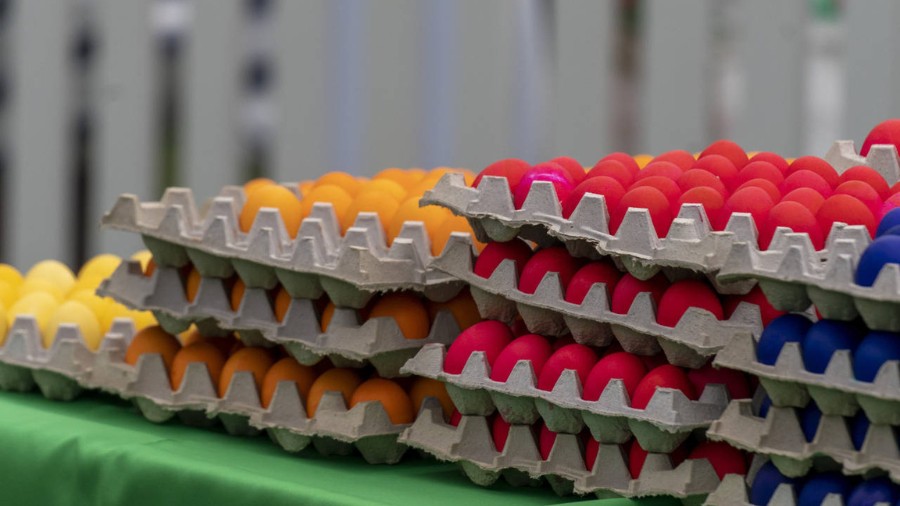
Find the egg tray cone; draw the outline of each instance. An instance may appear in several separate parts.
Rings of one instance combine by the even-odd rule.
[[[226,187],[203,209],[196,209],[191,190],[183,188],[168,188],[159,202],[142,202],[133,194],[121,195],[110,211],[101,220],[104,227],[140,234],[160,266],[183,267],[191,261],[203,276],[225,278],[236,272],[248,287],[271,288],[280,282],[296,298],[317,298],[324,292],[339,306],[362,308],[375,293],[403,289],[415,290],[434,300],[445,301],[457,294],[462,285],[443,274],[427,269],[431,259],[429,238],[422,222],[407,222],[390,248],[386,246],[383,230],[376,213],[360,213],[353,226],[342,237],[332,205],[325,203],[315,204],[309,217],[304,219],[295,239],[290,239],[277,209],[261,208],[248,234],[238,227],[238,216],[245,200],[241,187]]]
[[[698,308],[690,308],[673,328],[656,323],[656,306],[648,294],[638,294],[627,314],[618,314],[611,311],[605,286],[595,283],[581,304],[573,304],[564,299],[557,272],[551,272],[544,276],[533,295],[519,291],[514,260],[504,260],[487,279],[477,275],[473,270],[474,260],[468,235],[451,235],[442,258],[436,260],[433,266],[470,285],[473,298],[483,318],[500,320],[510,325],[520,314],[530,332],[554,337],[571,333],[576,342],[589,345],[603,347],[617,340],[625,351],[641,355],[653,355],[662,351],[671,364],[691,368],[698,368],[735,336],[741,334],[758,334],[763,330],[758,306],[742,301],[729,320],[721,321],[708,311]]]
[[[597,401],[582,400],[582,388],[575,371],[565,370],[551,391],[539,390],[530,361],[522,360],[515,365],[507,381],[502,383],[490,379],[490,368],[483,352],[477,351],[470,356],[462,372],[457,375],[444,372],[445,349],[443,345],[434,344],[423,347],[403,368],[403,372],[435,379],[444,382],[454,404],[461,414],[487,416],[498,410],[505,420],[515,424],[531,424],[542,418],[552,432],[577,434],[586,426],[600,443],[620,444],[629,440],[633,435],[646,451],[670,453],[695,431],[701,431],[721,415],[728,403],[728,395],[722,385],[708,385],[698,401],[691,401],[682,392],[671,389],[657,389],[644,410],[632,408],[621,380],[611,380]]]
[[[779,243],[779,249],[760,252],[745,244],[736,244],[719,274],[719,281],[725,283],[735,280],[742,282],[748,279],[755,279],[773,306],[781,311],[803,311],[813,303],[825,318],[848,321],[861,316],[870,329],[900,332],[900,265],[885,264],[871,287],[857,285],[854,281],[859,260],[871,240],[865,227],[836,224],[829,237],[827,250],[816,253],[806,234],[784,233],[787,229],[779,229],[772,243]]]
[[[781,473],[789,477],[805,476],[812,469],[840,469],[843,474],[854,475],[875,475],[887,473],[893,482],[900,482],[900,447],[893,427],[889,425],[870,424],[860,451],[854,447],[846,421],[843,417],[834,415],[823,415],[817,427],[815,435],[811,442],[806,441],[796,408],[770,407],[765,419],[754,415],[751,400],[736,400],[731,402],[719,420],[713,422],[707,433],[709,439],[724,441],[735,447],[768,456]]]
[[[457,462],[472,482],[484,486],[490,486],[502,477],[513,486],[531,485],[538,480],[544,480],[560,495],[593,493],[600,497],[669,495],[685,498],[703,497],[718,486],[719,480],[707,460],[686,461],[673,469],[665,455],[649,454],[639,479],[632,479],[624,457],[617,445],[601,444],[592,472],[586,469],[582,447],[577,434],[558,434],[547,460],[542,460],[532,429],[529,425],[512,425],[503,451],[498,452],[495,448],[486,418],[482,416],[463,416],[457,428],[445,423],[439,409],[435,405],[423,411],[413,424],[400,435],[400,441],[410,446],[424,451],[443,461]]]
[[[736,475],[726,475],[717,489],[706,498],[705,506],[753,506],[750,502],[747,485],[743,477]],[[789,483],[783,483],[778,486],[766,506],[797,506],[797,495],[799,491]],[[827,494],[820,506],[844,506],[844,502],[840,494]],[[884,502],[880,502],[874,506],[893,506]]]
[[[186,330],[192,322],[206,335],[220,335],[232,331],[238,331],[244,344],[261,346],[282,345],[303,365],[312,365],[327,357],[338,367],[361,367],[370,362],[382,377],[396,377],[405,362],[414,355],[421,346],[431,343],[450,343],[460,332],[452,313],[440,311],[434,319],[428,336],[423,339],[406,339],[393,317],[373,318],[359,324],[355,310],[336,308],[327,331],[323,333],[312,301],[305,299],[293,299],[281,323],[276,318],[266,290],[248,287],[237,311],[232,310],[229,293],[223,279],[202,277],[193,303],[187,300],[178,270],[174,268],[158,267],[151,277],[143,275],[139,264],[123,262],[108,280],[101,283],[98,293],[111,297],[129,307],[152,310],[161,324],[168,332],[176,334]]]
[[[784,345],[774,365],[766,365],[757,360],[756,341],[748,336],[739,336],[730,343],[716,356],[715,365],[738,370],[757,376],[775,406],[804,408],[812,399],[824,414],[828,415],[853,416],[861,408],[872,423],[892,425],[900,425],[900,361],[890,361],[883,364],[871,383],[855,379],[850,353],[846,350],[837,350],[822,375],[805,370],[799,343],[789,342]]]

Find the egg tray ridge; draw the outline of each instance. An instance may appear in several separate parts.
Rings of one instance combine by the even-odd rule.
[[[804,364],[799,343],[789,342],[784,344],[774,365],[766,365],[757,360],[756,341],[750,336],[738,336],[716,355],[715,365],[741,371],[758,377],[774,406],[802,408],[813,400],[823,413],[828,415],[853,416],[861,407],[873,424],[900,425],[900,361],[888,361],[881,366],[872,383],[855,379],[851,355],[847,350],[836,350],[822,375],[807,371]]]
[[[599,442],[611,444],[626,443],[633,435],[645,450],[669,454],[695,431],[701,431],[721,415],[728,403],[728,395],[723,385],[708,385],[697,401],[689,400],[682,392],[672,389],[657,389],[644,410],[633,408],[621,380],[611,380],[596,402],[582,399],[582,387],[575,371],[565,369],[551,391],[539,390],[530,361],[522,360],[515,365],[506,382],[490,380],[490,367],[483,352],[477,351],[471,354],[460,374],[444,373],[444,345],[433,344],[424,346],[400,371],[439,380],[444,383],[451,398],[461,414],[486,416],[498,411],[508,423],[531,424],[542,418],[552,432],[575,434],[587,427]]]
[[[470,239],[467,235],[451,235],[441,259],[435,261],[433,266],[470,285],[472,296],[483,318],[499,320],[511,325],[519,314],[530,332],[543,335],[558,336],[570,333],[576,342],[604,348],[617,340],[624,350],[638,355],[651,355],[664,352],[669,363],[690,368],[698,368],[735,336],[741,334],[759,334],[763,328],[758,306],[742,301],[729,320],[720,321],[708,311],[698,308],[689,308],[674,327],[667,327],[656,323],[656,307],[648,293],[637,295],[627,315],[611,312],[605,286],[595,283],[580,305],[565,301],[557,273],[550,272],[542,279],[533,295],[519,291],[514,260],[504,260],[487,279],[474,273]]]
[[[369,319],[361,324],[357,321],[355,309],[336,308],[327,332],[323,333],[312,301],[305,299],[293,299],[281,323],[276,319],[266,289],[247,288],[238,311],[232,311],[229,293],[222,278],[202,278],[193,303],[187,300],[178,270],[159,266],[151,277],[145,276],[136,262],[123,262],[110,278],[101,283],[98,293],[111,297],[129,307],[153,311],[164,330],[174,334],[180,333],[194,323],[203,335],[222,335],[234,330],[239,333],[244,344],[258,346],[282,345],[303,365],[312,365],[327,357],[337,367],[361,367],[370,362],[382,377],[396,377],[405,362],[424,345],[431,343],[450,343],[460,333],[456,320],[448,311],[438,311],[428,335],[423,339],[406,339],[395,321],[389,317]]]
[[[666,455],[648,454],[639,479],[632,479],[624,457],[617,445],[601,444],[592,472],[587,470],[577,434],[558,434],[546,461],[542,459],[530,425],[512,425],[503,451],[498,452],[495,448],[486,418],[482,416],[463,416],[457,428],[445,423],[439,410],[433,407],[422,411],[419,417],[400,436],[401,442],[435,456],[438,460],[456,462],[472,482],[482,486],[490,486],[502,477],[513,486],[533,485],[544,480],[560,495],[593,493],[602,498],[623,496],[630,497],[669,495],[680,497],[702,497],[715,489],[719,481],[710,464],[704,460],[685,461],[673,469]]]
[[[721,417],[712,424],[707,433],[709,439],[723,441],[740,449],[767,455],[783,475],[790,477],[804,476],[814,468],[831,468],[840,467],[843,474],[856,475],[874,475],[887,473],[894,482],[900,482],[900,449],[894,427],[889,425],[871,424],[868,429],[861,449],[857,450],[854,446],[844,417],[833,415],[822,415],[813,440],[808,443],[804,435],[796,408],[771,406],[765,418],[754,416],[751,400],[733,400]]]
[[[243,233],[238,225],[238,216],[244,202],[243,189],[226,185],[202,210],[196,208],[191,190],[184,188],[168,188],[159,202],[141,202],[134,194],[123,194],[101,220],[104,227],[140,234],[159,265],[178,267],[193,263],[202,276],[226,278],[236,272],[248,287],[271,288],[279,282],[296,298],[318,298],[324,292],[340,306],[362,308],[375,293],[403,289],[417,290],[432,300],[445,301],[457,294],[462,287],[444,275],[427,269],[432,259],[428,234],[421,222],[407,222],[391,246],[387,248],[382,226],[376,213],[359,213],[353,226],[342,236],[333,208],[330,203],[316,203],[299,228],[296,239],[290,239],[278,210],[266,207],[259,211],[249,232]]]
[[[534,181],[520,210],[515,209],[511,192],[505,177],[485,176],[477,188],[469,187],[460,174],[446,174],[420,201],[421,205],[440,205],[469,220],[479,240],[505,242],[517,236],[545,245],[561,240],[573,255],[595,258],[599,255],[618,257],[630,273],[640,279],[648,279],[665,267],[714,274],[724,266],[733,247],[740,243],[757,244],[757,230],[749,214],[733,213],[724,231],[713,231],[701,205],[687,204],[682,206],[666,237],[657,237],[648,211],[644,209],[629,209],[625,215],[618,234],[609,234],[609,216],[603,196],[586,193],[568,220],[562,216],[562,209],[551,182]],[[855,165],[867,164],[883,175],[890,185],[897,181],[900,170],[896,149],[892,146],[873,146],[865,159],[856,154],[851,141],[836,141],[824,158],[840,173]],[[745,293],[753,286],[752,281],[716,286],[719,293]]]

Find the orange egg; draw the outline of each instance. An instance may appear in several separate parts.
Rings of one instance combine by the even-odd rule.
[[[254,188],[248,192],[245,203],[240,213],[239,220],[240,227],[243,232],[249,232],[258,213],[261,208],[274,208],[278,210],[288,233],[292,238],[296,237],[302,218],[302,207],[299,199],[290,190],[278,185],[263,185]]]
[[[225,357],[221,351],[211,343],[205,341],[201,341],[190,345],[182,347],[176,354],[173,360],[170,372],[170,380],[173,390],[179,390],[182,385],[187,368],[190,363],[200,362],[205,363],[213,385],[218,385],[221,374],[225,361]]]
[[[418,221],[423,223],[429,236],[433,237],[439,228],[452,214],[450,211],[445,208],[433,205],[420,207],[419,204],[420,197],[416,196],[407,199],[401,204],[391,220],[387,225],[387,234],[388,244],[392,243],[393,239],[400,233],[404,223]]]
[[[641,170],[647,165],[651,162],[654,156],[649,154],[635,154],[633,158]]]
[[[223,367],[218,385],[218,392],[220,397],[224,397],[227,392],[232,380],[234,374],[239,371],[248,371],[252,373],[255,385],[258,390],[261,386],[268,370],[272,366],[273,362],[271,355],[266,349],[258,347],[247,347],[237,351],[228,358]]]
[[[477,307],[468,289],[466,289],[450,300],[445,302],[428,301],[428,311],[432,321],[440,310],[445,310],[450,311],[460,328],[460,330],[464,330],[477,323],[482,320]]]
[[[413,186],[425,177],[426,174],[424,170],[420,169],[387,168],[377,173],[372,180],[386,179],[397,183],[407,189]]]
[[[351,369],[339,368],[335,368],[327,371],[320,375],[313,383],[310,388],[306,403],[307,417],[314,417],[320,401],[325,392],[332,391],[336,391],[341,393],[345,402],[349,405],[351,396],[361,381],[357,372]]]
[[[407,196],[407,191],[400,183],[386,179],[373,179],[362,184],[359,190],[358,195],[365,193],[374,193],[391,196],[398,201],[402,201]]]
[[[394,319],[406,339],[423,339],[427,337],[430,329],[430,321],[427,310],[419,297],[408,293],[398,292],[383,295],[373,306],[367,318],[389,317]]]
[[[355,222],[358,214],[364,212],[373,212],[378,214],[381,223],[383,227],[390,222],[397,211],[399,206],[399,201],[389,194],[374,192],[361,192],[354,200],[350,206],[343,215],[339,219],[342,231],[345,233]]]
[[[312,181],[304,181],[297,184],[300,191],[301,196],[306,196],[313,188],[315,183]]]
[[[320,327],[323,333],[328,331],[327,330],[335,311],[335,306],[333,302],[329,301],[322,313],[320,320]]]
[[[274,311],[276,319],[280,322],[283,322],[292,301],[292,298],[285,288],[281,285],[276,295],[274,303]]]
[[[231,290],[230,295],[230,304],[233,311],[237,312],[239,309],[244,296],[246,291],[246,287],[243,281],[239,278],[237,278]]]
[[[158,326],[151,326],[143,329],[135,334],[125,353],[125,362],[131,365],[136,365],[140,356],[147,353],[159,353],[166,367],[167,371],[171,371],[174,359],[181,347],[181,345],[175,337],[168,333]]]
[[[364,182],[359,180],[355,177],[345,172],[337,171],[333,171],[325,174],[318,178],[314,185],[314,189],[326,185],[338,187],[351,196],[355,195]]]
[[[248,180],[243,186],[245,193],[248,193],[256,188],[264,186],[274,185],[277,183],[271,179],[263,177]]]
[[[449,419],[455,409],[455,407],[442,382],[434,379],[422,377],[414,377],[409,391],[409,395],[414,407],[414,412],[418,414],[426,397],[431,397],[435,398],[439,401],[444,413],[445,419]]]
[[[156,264],[155,260],[151,257],[148,261],[145,268],[143,272],[146,277],[151,277],[155,271],[156,269]]]
[[[381,403],[393,424],[409,424],[414,420],[416,412],[412,401],[405,391],[396,382],[381,378],[372,378],[359,385],[353,393],[349,405],[351,409],[360,403],[377,401]]]
[[[198,292],[201,281],[201,277],[199,271],[195,270],[197,269],[193,267],[189,274],[185,284],[185,292],[187,300],[192,303],[195,299]]]
[[[283,381],[289,381],[294,382],[302,400],[308,398],[310,390],[316,378],[315,370],[311,367],[305,366],[296,361],[293,357],[285,357],[280,360],[270,367],[263,380],[261,390],[261,401],[263,407],[268,407],[274,395],[279,383]]]
[[[462,232],[470,234],[473,244],[479,252],[485,247],[485,244],[477,240],[473,231],[466,218],[452,214],[432,232],[430,230],[431,248],[432,256],[440,256],[446,246],[452,232]]]
[[[342,188],[335,185],[325,185],[315,187],[305,196],[301,202],[303,218],[309,216],[315,203],[330,203],[334,210],[335,216],[339,217],[343,215],[351,205],[353,201],[353,196]]]

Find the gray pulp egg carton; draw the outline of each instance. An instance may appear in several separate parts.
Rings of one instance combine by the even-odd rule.
[[[349,454],[356,447],[369,463],[397,463],[407,448],[396,441],[397,437],[408,425],[394,425],[379,402],[362,403],[348,410],[340,392],[325,392],[314,417],[307,418],[303,401],[295,386],[288,381],[279,383],[269,407],[262,408],[252,374],[247,371],[236,371],[224,396],[220,398],[204,363],[189,363],[180,388],[173,390],[162,358],[154,353],[142,355],[134,366],[123,362],[128,340],[121,336],[112,336],[98,354],[93,372],[83,382],[84,386],[102,390],[132,401],[147,419],[158,424],[177,418],[189,425],[205,427],[220,421],[229,434],[252,436],[265,429],[279,445],[291,452],[298,452],[310,445],[323,454]]]
[[[895,147],[891,145],[872,145],[868,154],[864,157],[857,153],[853,140],[840,140],[833,143],[824,158],[835,168],[838,173],[842,173],[852,167],[860,165],[869,166],[881,174],[889,186],[900,180],[900,158]]]
[[[201,210],[195,207],[192,191],[184,188],[168,188],[159,202],[142,202],[133,194],[122,195],[101,221],[106,227],[140,234],[159,265],[178,267],[193,263],[202,276],[225,278],[236,272],[248,287],[271,288],[280,282],[295,298],[318,298],[324,292],[340,306],[362,308],[375,293],[400,289],[416,290],[435,300],[448,300],[458,293],[462,285],[443,274],[427,269],[431,260],[428,234],[421,222],[407,222],[391,247],[387,247],[382,227],[375,213],[360,213],[353,225],[342,238],[333,207],[327,203],[315,203],[309,217],[303,220],[296,239],[291,239],[277,210],[261,208],[248,234],[239,229],[238,216],[244,202],[243,189],[227,186]]]
[[[754,506],[750,503],[747,483],[743,477],[736,475],[726,475],[717,489],[706,498],[705,506]],[[797,495],[799,491],[792,485],[788,483],[778,485],[766,506],[797,506]],[[833,493],[825,496],[820,506],[845,506],[842,497],[838,494]],[[885,502],[879,502],[872,506],[893,506]]]
[[[757,376],[775,406],[794,407],[803,407],[813,400],[823,413],[830,415],[853,416],[861,406],[868,419],[877,424],[900,425],[900,361],[889,361],[882,365],[873,382],[859,381],[854,376],[851,355],[846,349],[835,352],[824,373],[818,374],[805,370],[799,343],[789,342],[784,345],[774,365],[766,365],[757,360],[755,339],[748,336],[739,336],[718,353],[715,360],[717,366],[735,369]]]
[[[900,447],[893,427],[889,425],[870,424],[861,449],[857,450],[852,442],[849,428],[844,417],[833,415],[822,415],[813,440],[807,443],[796,408],[770,406],[765,419],[755,416],[751,400],[733,400],[720,419],[713,422],[707,433],[709,439],[722,441],[741,449],[768,456],[781,473],[790,477],[804,476],[813,468],[830,469],[839,468],[843,474],[858,475],[870,475],[888,473],[894,482],[900,482]]]
[[[423,410],[418,418],[400,437],[400,441],[412,447],[425,451],[440,460],[458,463],[469,479],[480,486],[490,486],[502,477],[513,486],[534,485],[545,479],[559,495],[592,493],[600,497],[635,497],[665,495],[695,499],[704,497],[718,486],[719,480],[709,463],[704,460],[685,461],[673,469],[666,455],[649,453],[639,478],[631,478],[624,455],[618,445],[602,443],[591,471],[586,468],[579,434],[558,434],[546,461],[541,458],[537,441],[530,425],[512,425],[503,451],[496,451],[486,417],[480,416],[463,416],[457,427],[445,423],[439,409],[433,406]]]
[[[161,325],[171,334],[181,333],[194,322],[203,335],[219,335],[237,330],[244,344],[259,346],[283,345],[301,364],[312,365],[327,357],[336,367],[361,367],[370,362],[382,377],[396,377],[404,363],[424,345],[431,343],[449,344],[459,333],[459,328],[450,311],[440,311],[434,319],[428,336],[423,339],[406,339],[393,318],[373,318],[359,324],[355,309],[336,308],[327,332],[322,332],[313,302],[307,299],[293,299],[282,322],[277,321],[266,289],[248,288],[237,312],[231,308],[230,296],[223,280],[219,278],[202,278],[194,302],[187,301],[178,269],[159,266],[151,277],[144,275],[136,262],[123,262],[110,278],[102,283],[98,291],[130,307],[153,311]]]
[[[825,318],[847,321],[861,316],[869,328],[877,330],[900,331],[900,264],[885,264],[871,287],[857,285],[854,281],[857,265],[871,239],[865,227],[836,224],[829,237],[826,250],[817,253],[805,234],[791,233],[776,234],[772,245],[779,244],[763,253],[745,244],[736,244],[718,276],[721,283],[755,279],[774,307],[784,311],[803,311],[813,303]]]
[[[691,401],[682,392],[671,389],[658,389],[643,410],[632,408],[621,380],[611,380],[596,402],[582,399],[582,387],[575,371],[565,369],[551,392],[539,389],[530,361],[519,361],[514,367],[507,381],[502,383],[490,379],[490,368],[483,352],[473,352],[459,375],[444,372],[445,351],[443,344],[426,345],[401,371],[442,381],[459,412],[465,415],[487,416],[497,410],[508,422],[516,424],[531,424],[542,418],[552,432],[577,434],[586,426],[597,440],[606,444],[620,444],[628,441],[633,435],[646,451],[670,453],[696,431],[702,431],[721,415],[728,403],[728,395],[723,385],[708,385],[697,401]]]
[[[510,260],[504,260],[486,280],[473,272],[474,260],[469,235],[451,235],[443,255],[433,263],[433,267],[469,284],[473,298],[483,318],[500,320],[510,325],[520,314],[530,332],[543,335],[558,336],[571,333],[576,342],[600,347],[609,346],[615,338],[627,352],[648,356],[663,351],[669,363],[690,368],[702,367],[712,356],[735,336],[741,334],[759,334],[763,328],[759,308],[753,304],[741,302],[729,320],[720,321],[708,311],[698,308],[690,308],[673,328],[656,323],[656,307],[649,294],[638,294],[627,314],[618,314],[611,311],[605,286],[595,284],[580,305],[567,302],[563,297],[557,273],[551,272],[546,275],[532,295],[518,291],[515,264]]]
[[[8,331],[6,341],[0,349],[0,389],[14,391],[29,391],[36,385],[45,397],[52,400],[69,401],[79,396],[83,389],[81,383],[94,369],[97,353],[88,348],[77,325],[71,324],[60,325],[50,349],[44,348],[40,330],[33,316],[18,316]],[[116,318],[107,336],[133,334],[133,324],[130,319]]]

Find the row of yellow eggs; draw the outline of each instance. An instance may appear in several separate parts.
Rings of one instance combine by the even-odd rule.
[[[66,265],[54,260],[45,260],[37,263],[23,275],[11,265],[0,264],[0,345],[4,345],[9,328],[18,316],[31,316],[35,318],[45,347],[50,347],[60,325],[67,324],[77,325],[88,347],[93,350],[98,349],[101,341],[115,318],[131,318],[137,330],[156,323],[151,312],[131,310],[107,297],[99,297],[95,292],[101,281],[111,275],[122,261],[118,256],[103,254],[90,259],[75,275]],[[146,264],[150,258],[149,252],[139,252],[131,258]]]

